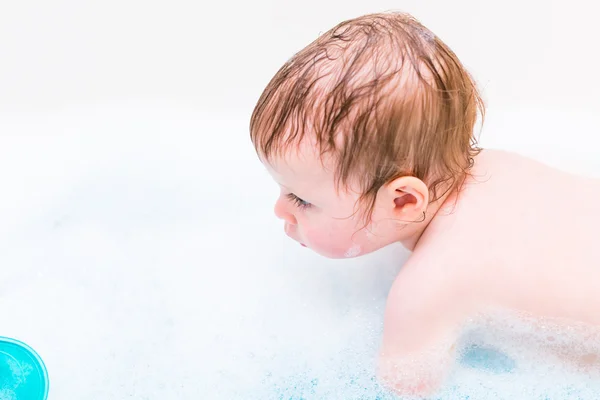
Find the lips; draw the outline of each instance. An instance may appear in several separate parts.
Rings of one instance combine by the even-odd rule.
[[[302,246],[305,247],[307,247],[304,243],[300,242],[291,231],[292,229],[293,228],[289,225],[287,223],[284,227],[284,232],[285,232],[287,236],[296,241]]]
[[[291,229],[290,225],[286,223],[284,226],[284,231],[287,236],[292,237],[291,233]]]

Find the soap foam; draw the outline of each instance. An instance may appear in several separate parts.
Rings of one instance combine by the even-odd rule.
[[[361,246],[357,244],[354,244],[345,252],[344,256],[347,258],[352,258],[357,256],[360,255],[361,251],[362,251]]]
[[[0,211],[0,266],[0,312],[5,336],[30,337],[44,358],[50,374],[50,393],[66,399],[144,398],[213,399],[394,399],[378,384],[375,373],[387,294],[407,254],[398,245],[364,256],[340,261],[325,259],[288,243],[270,209],[277,190],[244,142],[237,149],[227,133],[243,131],[247,121],[228,118],[211,123],[210,117],[176,112],[165,116],[166,109],[110,112],[95,108],[88,116],[83,109],[38,122],[28,117],[0,130],[13,133],[2,141],[0,164],[6,173]],[[486,369],[458,363],[452,366],[448,382],[440,391],[439,399],[597,399],[600,387],[590,372],[561,361],[562,355],[583,354],[596,348],[591,332],[587,341],[572,325],[530,323],[527,319],[490,313],[473,319],[465,328],[459,347],[464,350],[474,345],[496,350],[509,359],[509,368]],[[243,202],[231,194],[231,182],[248,197]],[[1,400],[12,400],[13,393],[4,389]],[[202,135],[197,132],[224,133]]]

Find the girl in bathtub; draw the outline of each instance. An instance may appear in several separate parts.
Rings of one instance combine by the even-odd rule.
[[[484,107],[475,83],[451,49],[413,17],[398,12],[366,15],[340,23],[291,58],[276,74],[259,99],[251,119],[251,137],[260,158],[281,189],[274,213],[283,220],[286,234],[299,243],[329,258],[358,257],[398,241],[412,252],[395,281],[388,297],[378,371],[381,381],[400,394],[426,394],[438,389],[455,357],[457,336],[462,326],[472,318],[501,308],[561,324],[570,321],[600,327],[600,252],[596,251],[600,216],[600,182],[562,172],[516,154],[478,148],[473,133],[478,117],[483,117]],[[576,362],[591,360],[589,354],[572,354]]]

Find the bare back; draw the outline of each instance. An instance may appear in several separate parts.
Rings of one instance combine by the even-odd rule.
[[[600,181],[568,174],[519,155],[486,149],[477,158],[470,179],[457,198],[449,198],[434,217],[391,289],[386,312],[382,350],[382,368],[404,387],[420,387],[419,391],[433,388],[443,379],[444,367],[432,377],[430,367],[424,367],[422,373],[429,372],[428,378],[399,378],[397,371],[414,370],[412,363],[419,354],[430,354],[420,365],[447,365],[452,360],[456,334],[465,321],[488,310],[505,310],[551,320],[570,320],[600,327],[600,251],[598,230],[600,226]]]
[[[470,286],[468,303],[476,307],[485,306],[505,308],[547,318],[569,319],[600,326],[600,242],[600,208],[600,180],[585,178],[560,171],[524,157],[505,152],[487,150],[480,154],[473,170],[474,177],[467,185],[449,216],[443,210],[432,223],[429,241],[419,250],[435,253],[435,247],[452,245],[455,260],[449,260],[448,267],[457,270],[457,275],[468,280]]]

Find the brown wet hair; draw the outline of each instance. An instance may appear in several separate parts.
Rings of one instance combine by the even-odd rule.
[[[335,179],[338,188],[357,182],[366,216],[370,216],[378,190],[387,183],[401,176],[414,176],[424,181],[430,189],[430,201],[435,201],[451,190],[459,190],[468,175],[475,156],[480,152],[473,131],[479,114],[483,121],[485,107],[473,79],[450,48],[411,15],[397,11],[367,15],[345,21],[323,34],[284,64],[268,84],[258,101],[251,117],[250,134],[259,156],[267,161],[284,155],[308,137],[314,142],[319,154],[333,156]]]

